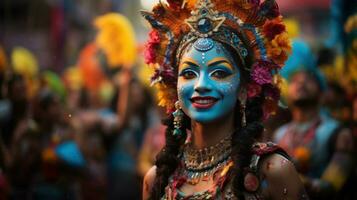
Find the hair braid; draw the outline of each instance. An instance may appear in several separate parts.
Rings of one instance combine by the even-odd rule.
[[[263,131],[262,119],[263,113],[262,106],[263,100],[262,96],[247,100],[246,107],[246,126],[241,128],[241,117],[240,110],[236,112],[236,125],[237,131],[233,134],[232,139],[232,157],[234,164],[233,172],[234,176],[233,181],[233,191],[236,197],[240,199],[244,199],[243,193],[244,189],[244,183],[245,169],[249,166],[252,153],[251,147],[254,143],[261,135]],[[239,105],[235,107],[239,109]]]
[[[156,163],[155,161],[156,169],[156,176],[154,181],[149,199],[154,200],[160,199],[164,194],[165,188],[168,184],[169,177],[173,174],[177,167],[180,161],[178,157],[180,150],[186,139],[187,135],[186,128],[190,127],[190,122],[188,116],[184,115],[183,125],[181,129],[182,134],[178,136],[174,136],[173,133],[174,128],[173,125],[173,118],[172,114],[169,118],[163,121],[163,124],[167,126],[166,130],[165,135],[166,140],[165,145],[161,150],[156,157]]]

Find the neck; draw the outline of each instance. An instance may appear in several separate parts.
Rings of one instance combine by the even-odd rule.
[[[192,141],[195,147],[201,149],[208,146],[212,146],[218,143],[223,139],[231,135],[234,129],[234,115],[233,113],[223,119],[215,121],[216,122],[206,123],[202,123],[195,121],[192,120]]]
[[[315,119],[318,118],[319,114],[319,107],[317,106],[313,107],[307,108],[304,109],[295,107],[292,109],[292,117],[294,122],[302,123],[310,121]]]

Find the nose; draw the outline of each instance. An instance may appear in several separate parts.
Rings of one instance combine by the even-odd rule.
[[[209,76],[204,73],[202,73],[199,78],[195,84],[194,89],[195,91],[202,94],[203,93],[205,93],[211,91],[212,87],[211,86],[210,81],[208,77]]]

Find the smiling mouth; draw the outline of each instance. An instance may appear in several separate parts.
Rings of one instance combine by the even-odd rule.
[[[207,96],[209,97],[194,97],[190,99],[192,103],[193,107],[200,109],[206,109],[212,107],[218,100],[217,98],[211,97]]]

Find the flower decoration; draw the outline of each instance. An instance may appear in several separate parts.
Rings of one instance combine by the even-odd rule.
[[[171,7],[175,10],[179,10],[182,5],[183,1],[181,0],[167,0],[167,1],[170,6]]]
[[[259,95],[260,94],[262,89],[260,85],[256,83],[253,82],[253,83],[248,84],[247,89],[247,97],[249,98],[253,98]]]
[[[155,53],[158,47],[159,47],[160,39],[159,33],[155,30],[152,30],[149,34],[149,39],[146,45],[146,47],[144,53],[145,60],[146,64],[150,64],[155,63],[156,55]]]
[[[280,34],[275,36],[275,37],[268,45],[268,54],[275,62],[281,66],[284,64],[288,57],[288,55],[291,51],[291,44],[287,33],[285,32],[284,32]]]
[[[282,20],[280,16],[279,18],[278,18],[271,20],[267,20],[265,23],[263,27],[263,34],[268,38],[266,39],[271,40],[275,38],[275,36],[280,34],[284,32],[285,30],[285,26],[282,22]]]
[[[279,71],[284,64],[291,50],[290,41],[277,4],[274,0],[227,0],[223,3],[218,0],[168,0],[167,4],[163,3],[159,3],[153,8],[152,12],[142,12],[144,18],[151,24],[152,30],[149,35],[145,53],[146,63],[156,67],[152,77],[152,83],[158,85],[159,90],[158,95],[159,105],[164,106],[169,110],[173,108],[174,104],[177,99],[177,90],[176,86],[177,78],[177,59],[179,59],[175,53],[180,52],[181,44],[185,44],[196,40],[189,37],[211,37],[214,39],[220,35],[219,41],[225,40],[229,46],[230,44],[236,52],[244,58],[247,53],[253,57],[254,64],[250,66],[244,66],[250,73],[249,81],[247,85],[247,97],[251,98],[263,95],[265,96],[264,107],[265,117],[275,112],[280,95],[279,90],[279,83],[275,81]],[[225,35],[235,35],[239,38],[229,38]],[[202,28],[198,23],[203,23],[208,30]],[[235,40],[235,44],[229,42]]]
[[[269,84],[272,82],[272,76],[269,68],[263,65],[260,65],[260,63],[255,63],[253,66],[253,70],[251,74],[252,80],[253,80],[260,85]]]
[[[158,100],[158,105],[164,107],[166,107],[168,113],[173,112],[175,109],[173,99],[177,99],[177,95],[176,90],[171,87],[169,87],[162,83],[158,83],[160,84],[156,84],[156,86],[158,90],[157,98]]]

